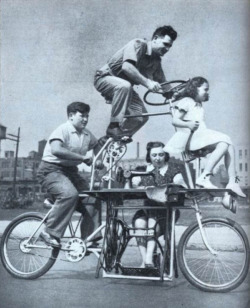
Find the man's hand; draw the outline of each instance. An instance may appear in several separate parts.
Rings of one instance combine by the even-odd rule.
[[[155,92],[159,91],[161,89],[161,85],[159,83],[149,79],[147,81],[147,87],[150,91]]]

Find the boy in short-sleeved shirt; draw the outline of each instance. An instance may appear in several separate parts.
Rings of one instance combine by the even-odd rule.
[[[57,128],[51,135],[45,147],[41,163],[38,170],[37,176],[38,180],[51,196],[55,202],[46,221],[46,230],[39,235],[48,245],[55,247],[60,247],[60,239],[64,233],[71,217],[75,209],[79,207],[79,191],[88,189],[88,182],[78,172],[77,166],[83,162],[90,166],[92,160],[85,157],[87,151],[92,150],[96,153],[100,147],[97,140],[91,132],[86,129],[90,107],[86,104],[81,102],[74,102],[67,107],[68,121]],[[84,215],[81,227],[81,237],[84,239],[95,229],[99,226],[100,202],[93,198],[89,197],[87,201],[87,206],[78,209]],[[102,237],[97,235],[95,239]]]

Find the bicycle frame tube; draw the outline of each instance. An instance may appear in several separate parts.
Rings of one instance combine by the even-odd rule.
[[[113,139],[114,138],[109,138],[104,145],[100,150],[95,157],[94,157],[92,166],[91,171],[91,177],[90,186],[90,190],[93,190],[94,182],[94,174],[96,162],[99,157],[104,151],[107,146]]]
[[[103,223],[92,233],[87,237],[86,242],[87,242],[91,241],[93,237],[103,229],[106,227],[106,223],[107,222]]]
[[[40,224],[32,234],[27,241],[27,244],[31,239],[36,233],[47,218],[50,213],[52,209],[51,208],[42,220]]]

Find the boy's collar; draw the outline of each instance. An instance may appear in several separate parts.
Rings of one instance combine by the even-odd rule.
[[[67,121],[70,133],[78,133],[79,135],[79,133],[69,120]],[[84,128],[81,133],[86,134],[84,135],[88,135],[88,133],[85,128]]]

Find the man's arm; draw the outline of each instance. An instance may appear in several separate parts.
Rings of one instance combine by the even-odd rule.
[[[124,74],[126,74],[129,78],[130,79],[134,81],[135,83],[140,84],[144,86],[153,92],[155,92],[161,89],[161,87],[159,83],[152,80],[148,79],[141,74],[133,64],[127,61],[125,61],[122,66],[122,70]]]

